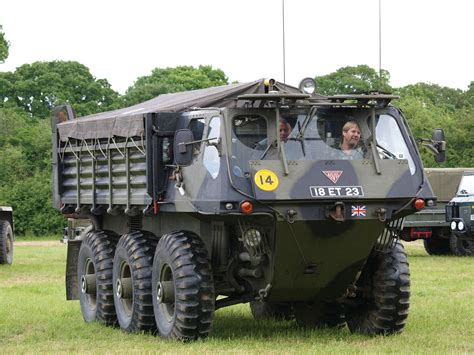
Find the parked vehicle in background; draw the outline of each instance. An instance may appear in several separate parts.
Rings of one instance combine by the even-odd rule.
[[[405,218],[401,235],[401,238],[406,241],[414,241],[422,238],[426,252],[431,255],[447,255],[452,254],[461,256],[474,254],[474,242],[469,229],[472,225],[470,218],[471,214],[466,214],[465,210],[474,213],[474,211],[469,204],[473,199],[473,195],[465,194],[461,196],[459,194],[462,189],[465,193],[471,189],[467,186],[472,179],[472,174],[474,174],[474,168],[425,168],[425,176],[429,181],[437,198],[437,204],[433,206],[427,206],[422,210]],[[463,220],[461,227],[467,226],[461,230],[458,229],[458,224],[456,224],[453,234],[451,226],[453,219],[457,221]],[[464,214],[460,218],[459,209],[461,207]],[[461,178],[466,182],[462,184],[465,188],[461,186]],[[464,175],[468,176],[464,179]],[[453,200],[453,204],[449,202]]]
[[[0,264],[12,264],[13,260],[14,239],[13,226],[13,213],[11,207],[0,206]]]
[[[454,254],[459,255],[474,256],[474,169],[463,173],[456,195],[446,206],[446,219],[450,225],[451,233],[450,244],[451,250]]]

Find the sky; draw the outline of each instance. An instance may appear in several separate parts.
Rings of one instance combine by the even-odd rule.
[[[230,81],[246,82],[262,78],[273,78],[296,87],[301,79],[329,74],[344,66],[368,65],[378,71],[379,65],[379,0],[284,0],[284,37],[283,32],[282,0],[63,0],[0,0],[0,24],[10,45],[9,56],[4,64],[0,64],[0,72],[13,71],[19,66],[37,61],[74,60],[88,67],[95,78],[108,80],[113,89],[123,94],[138,77],[149,75],[153,69],[189,65],[193,66],[208,65],[224,71]],[[381,0],[381,67],[390,72],[392,86],[397,87],[423,82],[467,90],[470,82],[474,80],[474,0]],[[283,38],[285,38],[285,55],[283,55]]]

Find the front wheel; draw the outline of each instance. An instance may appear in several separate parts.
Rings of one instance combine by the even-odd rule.
[[[407,257],[402,244],[398,241],[393,248],[387,252],[376,252],[368,260],[356,285],[357,289],[355,298],[350,299],[346,309],[346,318],[348,326],[351,332],[357,332],[369,335],[386,335],[401,332],[405,326],[408,315],[410,291],[410,275]]]
[[[457,237],[454,233],[452,233],[449,240],[449,245],[451,250],[454,255],[461,256],[474,256],[474,242],[473,240],[461,239]]]
[[[425,239],[423,240],[425,251],[430,255],[447,255],[451,254],[450,246],[449,241],[447,238],[441,238],[431,237],[433,238]]]
[[[153,305],[157,327],[161,337],[183,340],[192,340],[207,337],[211,329],[215,305],[214,287],[211,268],[207,251],[201,239],[195,233],[184,231],[165,234],[158,243],[153,261],[152,280]]]
[[[7,221],[0,221],[0,264],[12,264],[13,260],[13,232],[10,223]]]

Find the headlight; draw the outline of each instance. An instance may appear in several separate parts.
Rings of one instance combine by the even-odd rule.
[[[250,229],[245,232],[243,236],[243,240],[246,246],[249,247],[253,248],[257,247],[261,244],[262,240],[261,232],[256,229]]]
[[[457,227],[458,225],[458,230],[460,231],[464,230],[464,223],[463,221],[459,221]]]
[[[451,229],[452,230],[456,230],[457,225],[456,221],[452,221],[450,225]]]

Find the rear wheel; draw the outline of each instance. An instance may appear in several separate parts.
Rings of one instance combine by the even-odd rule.
[[[424,247],[426,251],[429,255],[447,255],[451,254],[449,239],[440,238],[432,237],[433,238],[425,239],[423,241],[424,243]]]
[[[454,233],[450,235],[449,244],[451,250],[454,255],[461,256],[474,256],[474,242],[473,240],[459,239]]]
[[[122,236],[117,245],[113,265],[113,279],[114,301],[118,322],[121,328],[126,332],[143,331],[148,331],[156,329],[153,309],[151,280],[152,282],[152,271],[153,259],[157,241],[156,237],[150,233],[142,231],[138,231]]]
[[[279,303],[272,303],[256,301],[250,301],[250,308],[254,319],[259,320],[271,319],[276,320],[289,320],[294,319],[294,313],[293,308],[291,304]]]
[[[358,332],[369,335],[390,334],[401,332],[405,325],[408,315],[410,291],[410,275],[407,257],[402,244],[398,242],[389,252],[378,252],[372,255],[367,262],[357,283],[356,297],[351,299],[352,303],[348,304],[346,308],[346,317],[348,326],[351,332]]]
[[[152,276],[153,305],[157,327],[161,337],[185,340],[190,340],[207,337],[211,329],[215,305],[214,287],[211,268],[207,251],[199,237],[195,233],[181,231],[164,235],[160,240],[157,246],[154,258]]]
[[[319,302],[317,303],[301,303],[295,304],[295,316],[297,324],[303,327],[326,328],[335,328],[340,329],[344,327],[346,323],[345,321],[344,310],[342,305],[335,302]]]
[[[87,234],[81,244],[78,259],[78,272],[79,290],[81,310],[85,321],[90,322],[96,321],[110,325],[115,324],[117,320],[116,315],[113,297],[112,266],[116,243],[118,238],[113,232],[107,231],[96,231]]]
[[[7,221],[0,221],[0,264],[12,264],[13,260],[13,232],[10,223]]]

